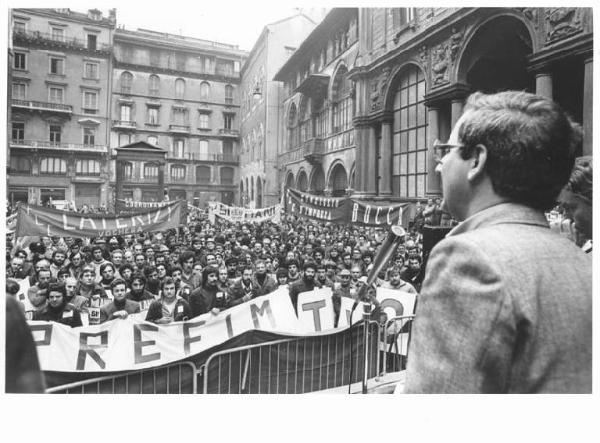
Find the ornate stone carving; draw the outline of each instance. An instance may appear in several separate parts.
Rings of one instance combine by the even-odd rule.
[[[422,67],[426,69],[427,68],[428,54],[428,50],[427,46],[423,45],[420,50],[418,55],[418,59]]]
[[[553,41],[561,39],[578,32],[582,31],[582,26],[580,12],[580,8],[549,8],[546,12],[547,41]]]
[[[526,19],[533,23],[533,24],[536,29],[538,26],[538,8],[531,8],[524,7],[520,8],[516,8],[521,11]]]
[[[465,33],[464,29],[452,28],[451,35],[448,40],[439,44],[432,49],[432,78],[434,87],[449,82],[449,68],[456,62],[458,54],[462,46]]]
[[[448,45],[444,43],[442,43],[433,48],[432,57],[432,78],[434,86],[442,84],[448,82],[449,53],[448,55],[449,50]]]
[[[382,106],[391,68],[386,66],[381,70],[377,76],[372,79],[371,78],[370,87],[371,111],[380,110]]]

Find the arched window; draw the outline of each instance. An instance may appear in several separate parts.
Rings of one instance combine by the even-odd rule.
[[[229,85],[226,85],[225,88],[225,103],[229,104],[233,103],[233,94],[234,90],[233,86]]]
[[[309,108],[310,108],[309,98],[304,96],[300,104],[299,121],[299,143],[301,144],[308,140],[312,138],[311,119]]]
[[[186,169],[185,165],[172,165],[170,171],[170,177],[172,181],[184,181],[186,176]]]
[[[121,93],[124,94],[130,94],[132,89],[132,85],[133,75],[129,72],[126,71],[121,74],[120,80],[121,88]]]
[[[288,150],[294,150],[298,145],[298,122],[297,111],[295,103],[292,103],[289,111],[288,120]]]
[[[196,169],[196,183],[199,184],[206,184],[210,183],[211,175],[210,167],[208,166],[197,166]]]
[[[46,157],[41,159],[40,166],[40,174],[66,174],[67,168],[65,159],[54,157]]]
[[[201,100],[208,100],[210,97],[210,84],[207,82],[202,82],[200,85],[200,96]]]
[[[149,95],[154,96],[158,96],[160,91],[160,80],[158,76],[156,75],[151,75],[149,78]]]
[[[145,165],[144,163],[143,174],[143,178],[147,180],[158,179],[158,165],[154,163],[146,163]]]
[[[338,69],[334,80],[332,92],[332,132],[337,133],[345,131],[352,128],[353,108],[352,89],[351,82],[347,75],[347,69],[343,66]]]
[[[401,77],[394,98],[393,146],[392,157],[392,189],[394,194],[404,198],[425,197],[427,138],[427,114],[424,102],[425,90],[425,79],[423,73],[418,67],[412,65],[400,73]]]
[[[175,81],[175,92],[176,98],[182,99],[184,97],[185,91],[185,83],[184,79],[178,77]]]
[[[233,182],[234,176],[234,169],[230,167],[222,167],[220,171],[220,180],[222,185],[231,185],[235,182]]]
[[[76,175],[100,175],[100,163],[98,160],[86,159],[76,160]]]

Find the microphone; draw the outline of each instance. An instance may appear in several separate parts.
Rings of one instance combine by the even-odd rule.
[[[383,242],[373,262],[373,266],[367,276],[367,281],[358,289],[358,293],[352,308],[350,316],[350,322],[352,322],[352,316],[359,302],[365,295],[368,289],[376,280],[380,271],[382,270],[395,253],[399,245],[405,243],[406,234],[405,230],[399,225],[393,225],[390,229],[386,238]]]

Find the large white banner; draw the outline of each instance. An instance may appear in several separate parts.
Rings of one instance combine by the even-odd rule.
[[[298,301],[298,316],[294,311],[287,288],[281,288],[271,293],[226,310],[217,315],[208,313],[188,321],[162,325],[144,321],[145,313],[130,316],[126,319],[117,319],[98,325],[91,325],[73,328],[58,323],[41,321],[30,321],[29,324],[36,344],[41,367],[44,371],[78,372],[94,371],[92,372],[134,370],[162,365],[183,359],[211,348],[247,331],[255,329],[293,335],[306,335],[334,329],[334,314],[331,289],[325,288],[299,294]],[[338,328],[348,327],[354,299],[342,297]],[[390,290],[383,293],[383,301],[393,299],[405,297],[402,292]],[[362,318],[364,304],[359,302],[352,316],[353,325]]]
[[[210,202],[208,207],[209,209],[209,220],[214,223],[216,215],[230,222],[257,222],[272,221],[275,223],[279,223],[282,206],[279,204],[266,208],[256,209],[252,209],[240,207],[235,207],[226,205],[220,202]]]

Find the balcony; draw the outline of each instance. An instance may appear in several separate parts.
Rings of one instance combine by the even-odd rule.
[[[73,143],[59,143],[41,140],[33,140],[13,139],[10,143],[10,149],[21,148],[31,150],[39,149],[60,151],[65,152],[70,152],[74,151],[79,152],[85,152],[108,153],[108,148],[104,145],[88,145]]]
[[[190,132],[190,125],[184,125],[170,124],[169,127],[169,132],[173,133],[184,134],[189,134]]]
[[[118,129],[135,130],[137,125],[135,121],[125,120],[113,120],[112,125],[114,129]]]
[[[59,103],[43,102],[30,100],[12,99],[11,104],[12,107],[21,109],[25,109],[33,111],[41,111],[57,113],[65,115],[71,115],[73,111],[72,106]]]
[[[29,30],[21,30],[13,32],[13,42],[21,42],[36,43],[74,49],[95,51],[102,52],[111,52],[111,46],[107,44],[97,43],[93,45],[88,45],[88,41],[86,40],[68,36],[53,36],[52,34]]]
[[[223,136],[232,137],[239,137],[239,130],[235,129],[228,129],[222,128],[220,129],[219,130],[219,134]]]
[[[304,159],[313,165],[321,162],[322,158],[324,154],[324,144],[322,139],[318,138],[312,138],[304,142],[302,146]]]
[[[185,153],[182,155],[176,154],[172,152],[167,152],[167,159],[172,160],[182,160],[203,162],[224,163],[230,163],[239,164],[239,155],[235,154],[221,154],[199,153]]]
[[[293,150],[282,153],[279,156],[279,160],[280,164],[284,165],[295,162],[300,161],[304,159],[304,148],[300,147]]]

